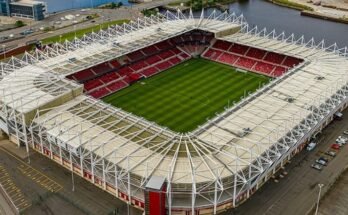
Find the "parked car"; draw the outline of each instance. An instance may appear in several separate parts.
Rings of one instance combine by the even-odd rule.
[[[306,149],[307,151],[311,151],[315,148],[317,144],[313,142],[312,142],[308,144]]]
[[[336,152],[330,150],[328,151],[324,154],[331,156],[331,157],[335,157],[336,156]]]
[[[327,162],[323,160],[319,159],[318,158],[315,162],[318,164],[325,166],[327,166]]]
[[[341,143],[339,144],[345,145],[347,143],[348,139],[348,138],[342,136],[338,136],[337,140],[336,138],[336,143]]]
[[[331,147],[332,149],[339,150],[340,146],[339,144],[332,144]]]
[[[327,164],[329,161],[330,160],[326,157],[323,156],[318,159],[321,160],[322,160],[326,162]]]
[[[343,133],[343,134],[348,135],[348,130],[345,130]]]
[[[311,167],[319,171],[323,170],[322,169],[322,165],[318,164],[312,164]]]

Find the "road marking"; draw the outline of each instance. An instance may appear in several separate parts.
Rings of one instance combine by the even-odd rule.
[[[4,174],[5,175],[1,177],[1,179],[0,183],[7,194],[13,203],[19,210],[21,212],[25,210],[27,208],[31,206],[30,202],[26,199],[20,189],[15,185],[10,177],[10,176],[4,167],[0,165],[1,169]]]
[[[0,148],[0,150],[1,150],[9,155],[14,158],[21,163],[21,164],[16,168],[20,170],[20,172],[30,178],[35,182],[48,190],[52,192],[57,192],[63,188],[64,187],[57,182],[52,179],[48,176],[36,169],[32,167],[14,155],[10,152],[2,148]],[[36,182],[37,178],[41,178],[47,180],[47,182],[42,184],[43,183],[40,183]],[[51,186],[53,186],[56,188],[52,189],[51,190]]]

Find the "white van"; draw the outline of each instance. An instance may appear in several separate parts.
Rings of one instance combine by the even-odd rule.
[[[312,142],[308,144],[306,149],[307,151],[311,151],[316,147],[317,143]]]

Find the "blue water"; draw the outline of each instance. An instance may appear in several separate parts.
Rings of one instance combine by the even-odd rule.
[[[81,8],[94,7],[107,3],[116,2],[114,3],[121,2],[126,6],[130,5],[131,4],[127,1],[129,0],[41,0],[47,3],[47,11],[50,13],[76,8]]]
[[[288,35],[294,33],[297,38],[303,35],[306,41],[310,40],[313,36],[317,44],[320,40],[325,39],[326,45],[330,45],[336,42],[339,47],[348,47],[348,24],[338,23],[316,18],[301,16],[299,11],[283,7],[281,7],[263,0],[248,0],[250,1],[231,3],[229,7],[230,12],[234,12],[239,15],[242,13],[251,27],[257,26],[261,28],[261,29],[265,27],[270,31],[274,29],[278,32],[284,31]],[[200,16],[200,11],[195,14]],[[213,11],[213,9],[210,9],[206,12]]]

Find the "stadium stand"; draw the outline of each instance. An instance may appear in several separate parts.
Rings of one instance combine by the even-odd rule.
[[[280,54],[243,45],[226,41],[217,40],[211,47],[204,52],[202,56],[208,59],[226,64],[251,71],[263,74],[272,77],[278,77],[285,73],[289,69],[297,65],[303,61],[293,57]]]
[[[156,74],[174,66],[188,59],[192,56],[200,55],[205,58],[243,69],[263,74],[272,77],[278,77],[285,73],[288,69],[299,64],[302,60],[292,57],[256,48],[220,40],[212,40],[214,35],[201,31],[192,31],[158,43],[133,52],[114,60],[89,68],[68,76],[71,79],[84,84],[85,91],[90,95],[96,98],[100,98],[117,91],[142,78],[146,78]]]

